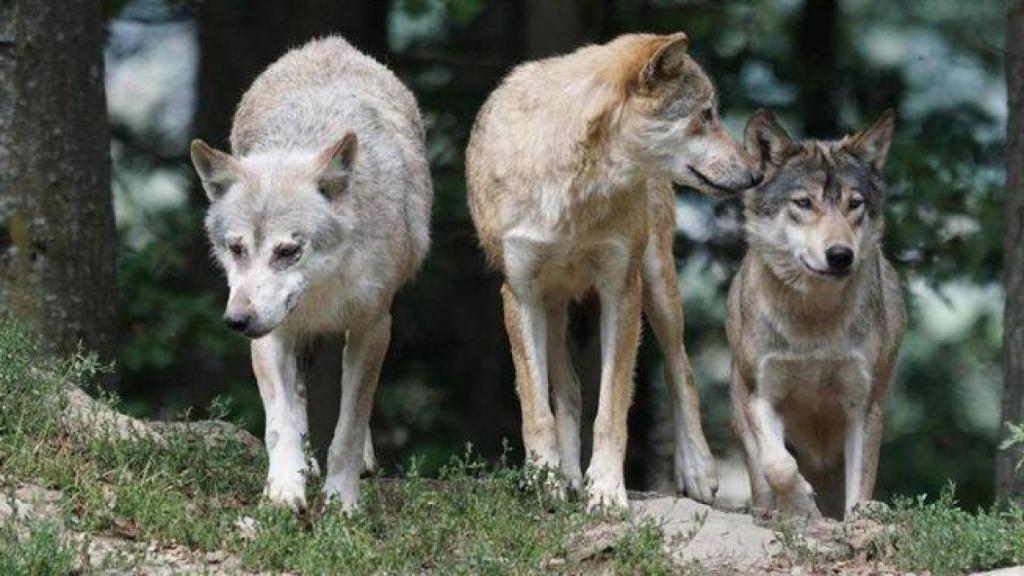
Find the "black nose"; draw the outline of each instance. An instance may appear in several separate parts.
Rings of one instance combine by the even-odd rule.
[[[854,258],[854,254],[851,249],[843,246],[832,246],[826,250],[826,259],[831,269],[842,270],[848,269],[852,265]]]
[[[247,314],[239,314],[235,315],[231,314],[225,314],[223,318],[225,324],[233,330],[241,332],[245,331],[251,320],[251,316]]]
[[[764,179],[764,175],[762,171],[758,168],[754,168],[751,172],[751,182],[750,187],[754,187],[759,185]]]

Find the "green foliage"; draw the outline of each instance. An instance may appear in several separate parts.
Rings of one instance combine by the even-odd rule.
[[[193,425],[163,430],[159,437],[121,431],[97,423],[95,429],[70,433],[62,420],[61,392],[65,381],[84,382],[95,370],[95,364],[80,358],[58,363],[39,355],[35,340],[14,322],[0,318],[0,475],[9,481],[35,482],[61,490],[67,527],[83,532],[119,535],[134,540],[183,545],[200,550],[226,550],[238,555],[248,569],[316,573],[532,573],[545,571],[550,560],[564,556],[566,542],[605,519],[579,510],[580,504],[553,497],[537,479],[547,477],[547,471],[512,468],[502,459],[495,467],[487,464],[469,448],[442,468],[438,479],[421,478],[415,459],[399,480],[376,479],[365,481],[361,513],[347,515],[331,504],[313,521],[261,502],[261,489],[266,467],[263,451],[229,438],[213,439]],[[23,537],[9,528],[0,534],[0,551],[23,552],[16,561],[0,553],[0,573],[63,573],[74,559],[73,551],[60,542],[58,529],[42,525]],[[664,574],[672,570],[659,529],[645,524],[628,530],[610,560],[625,573]],[[225,407],[219,403],[212,412],[223,415]],[[250,523],[250,531],[240,530],[239,523]],[[48,549],[55,551],[43,557],[37,552]]]
[[[20,521],[11,520],[0,524],[0,574],[7,576],[61,576],[73,573],[76,557],[75,547],[62,536],[58,525],[50,522],[43,522],[26,525]]]
[[[1008,430],[1008,434],[999,447],[1002,450],[1008,450],[1020,445],[1024,444],[1024,424],[1017,424],[1007,421],[1006,426]],[[1015,465],[1015,471],[1019,473],[1024,465],[1024,456],[1022,454]]]
[[[896,525],[889,542],[895,552],[894,560],[900,569],[917,571],[928,570],[937,576],[995,569],[1024,563],[1024,510],[1014,505],[1004,509],[981,510],[973,514],[962,509],[956,500],[952,483],[942,491],[937,500],[928,501],[923,496],[916,499],[896,497],[892,510],[882,513],[880,520]]]

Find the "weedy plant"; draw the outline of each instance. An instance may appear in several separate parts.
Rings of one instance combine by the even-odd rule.
[[[68,384],[85,384],[100,368],[92,358],[80,354],[68,360],[47,359],[33,338],[15,322],[0,317],[0,475],[4,482],[32,482],[62,491],[63,527],[42,526],[26,535],[8,530],[0,535],[0,558],[18,557],[34,563],[33,550],[57,550],[41,561],[50,563],[36,571],[35,564],[0,564],[0,573],[63,573],[76,561],[74,550],[61,543],[61,529],[112,535],[158,545],[183,545],[199,551],[224,550],[239,557],[246,569],[311,573],[505,573],[572,572],[574,567],[554,560],[567,556],[567,542],[607,519],[583,512],[579,504],[556,498],[536,480],[550,476],[535,469],[512,467],[504,459],[489,465],[470,450],[451,459],[436,479],[422,477],[415,459],[397,477],[367,480],[360,513],[347,515],[330,503],[312,519],[266,505],[261,497],[266,464],[263,451],[226,437],[212,441],[197,427],[186,425],[150,434],[103,425],[71,431],[62,416],[67,405],[63,392]],[[631,574],[675,573],[660,530],[651,524],[630,525],[606,559],[616,571]],[[108,397],[104,410],[117,401]]]

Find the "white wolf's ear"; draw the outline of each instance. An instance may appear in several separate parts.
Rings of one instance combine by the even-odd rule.
[[[203,187],[210,201],[216,201],[240,178],[241,170],[237,162],[232,156],[211,147],[202,140],[197,139],[192,141],[190,148],[191,159],[195,169],[200,178]]]
[[[683,31],[670,35],[648,61],[641,73],[640,80],[641,87],[648,89],[654,85],[659,79],[671,78],[679,75],[683,70],[688,47],[688,37]]]
[[[793,149],[794,145],[790,136],[777,120],[772,112],[764,109],[759,109],[752,114],[748,121],[744,130],[744,149],[751,158],[758,160],[760,168],[767,173],[769,166],[781,166]]]
[[[349,132],[340,140],[321,151],[317,158],[317,187],[329,200],[335,199],[347,189],[358,144],[358,140],[354,132]]]
[[[895,123],[895,113],[894,109],[887,109],[872,126],[853,135],[844,144],[845,149],[862,160],[871,164],[875,170],[881,171],[885,164],[893,136]]]

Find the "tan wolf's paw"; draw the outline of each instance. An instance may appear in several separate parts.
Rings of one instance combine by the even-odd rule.
[[[624,484],[621,480],[605,479],[590,479],[588,486],[587,512],[597,511],[616,512],[628,510],[628,502],[627,493]]]
[[[675,453],[675,477],[677,490],[692,499],[707,504],[713,504],[719,485],[716,468],[713,457],[708,453],[692,449],[689,454],[684,455],[680,450]]]
[[[299,479],[284,480],[273,478],[268,479],[264,492],[264,496],[273,504],[287,507],[297,514],[304,514],[307,510],[307,504],[305,494],[305,485],[300,476]]]
[[[359,484],[357,479],[355,482],[348,480],[328,477],[324,485],[322,495],[323,500],[327,503],[340,503],[342,510],[347,514],[357,511],[359,507]]]

